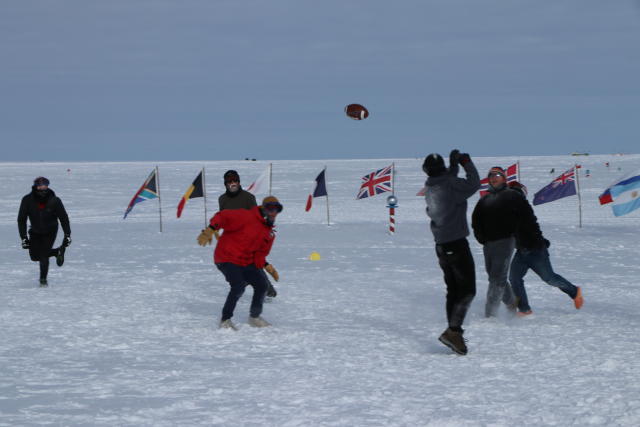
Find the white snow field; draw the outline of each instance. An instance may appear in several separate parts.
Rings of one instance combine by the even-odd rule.
[[[446,326],[444,308],[445,290],[425,212],[425,200],[414,195],[423,185],[422,159],[396,159],[397,233],[389,236],[385,193],[366,200],[354,200],[363,175],[387,165],[393,160],[273,161],[273,191],[285,207],[278,219],[278,236],[269,260],[281,274],[277,298],[265,305],[264,316],[274,327],[257,329],[247,326],[250,287],[240,301],[233,319],[241,326],[238,332],[216,329],[228,285],[212,262],[212,247],[200,248],[195,240],[204,222],[203,199],[189,200],[182,219],[175,219],[176,205],[203,165],[206,169],[209,214],[215,211],[225,169],[238,169],[245,187],[266,168],[267,161],[159,162],[165,232],[158,232],[158,200],[138,204],[126,220],[121,219],[128,201],[157,163],[2,163],[0,171],[0,425],[297,426],[387,426],[640,425],[640,238],[640,210],[618,219],[596,197],[619,176],[640,166],[640,155],[567,157],[474,158],[482,177],[491,166],[520,162],[522,179],[530,196],[576,162],[581,163],[583,226],[579,229],[577,196],[534,207],[544,233],[553,242],[550,251],[555,270],[583,289],[586,304],[578,312],[570,298],[528,273],[526,282],[534,315],[524,319],[510,317],[503,308],[498,318],[483,318],[487,282],[480,245],[470,236],[477,271],[477,294],[465,323],[469,354],[459,357],[436,340]],[[38,269],[20,246],[16,223],[19,202],[37,175],[46,175],[70,213],[73,241],[62,269],[52,264],[48,288],[37,287]],[[332,225],[326,226],[325,198],[317,198],[310,213],[304,213],[305,201],[322,166],[326,165]],[[321,254],[321,261],[307,260],[313,250]],[[469,200],[469,216],[478,198]]]

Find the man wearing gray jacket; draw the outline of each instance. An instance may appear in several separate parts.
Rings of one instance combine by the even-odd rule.
[[[476,291],[475,274],[475,265],[466,237],[470,234],[467,222],[467,201],[480,187],[480,180],[477,170],[468,153],[460,154],[458,150],[452,150],[450,154],[450,165],[448,170],[445,166],[444,159],[439,154],[433,153],[425,158],[423,169],[428,176],[425,186],[426,211],[431,220],[430,226],[436,244],[435,248],[439,263],[444,275],[444,280],[447,288],[446,309],[448,327],[439,338],[441,342],[460,355],[468,354],[463,334],[462,324]],[[464,167],[466,178],[458,178],[458,165]]]

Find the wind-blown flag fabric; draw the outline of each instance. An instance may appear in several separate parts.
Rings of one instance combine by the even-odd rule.
[[[578,194],[577,193],[575,170],[575,166],[556,178],[549,184],[537,192],[534,196],[533,205],[537,205],[554,201],[558,199]]]
[[[510,166],[506,169],[507,179],[507,186],[510,182],[519,181],[519,176],[518,163],[514,163],[514,164]],[[488,193],[489,185],[489,179],[490,178],[486,177],[480,181],[481,186],[479,191],[480,193],[480,197],[482,197]]]
[[[157,180],[156,169],[154,169],[137,192],[135,194],[131,200],[124,214],[124,218],[126,218],[136,204],[150,199],[158,198],[158,193]]]
[[[640,170],[637,170],[620,179],[614,184],[605,190],[599,197],[600,203],[605,204],[612,203],[611,207],[615,216],[622,216],[640,208]]]
[[[255,195],[267,191],[269,184],[269,180],[271,169],[271,165],[267,165],[269,166],[262,172],[262,174],[245,190]]]
[[[323,169],[320,173],[315,179],[315,184],[314,189],[308,197],[307,202],[305,209],[308,213],[312,206],[312,200],[316,197],[327,196],[328,194],[326,188],[325,173],[326,169]]]
[[[392,179],[393,165],[389,165],[389,166],[371,173],[362,177],[362,183],[358,193],[356,199],[360,199],[373,196],[380,193],[392,191]]]
[[[195,179],[190,187],[186,191],[178,205],[177,210],[177,218],[180,218],[185,205],[187,200],[204,196],[203,185],[203,175],[202,170]]]

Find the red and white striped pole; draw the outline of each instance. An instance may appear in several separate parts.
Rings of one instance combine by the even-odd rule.
[[[387,198],[387,203],[388,203],[387,207],[389,208],[389,232],[392,236],[395,232],[395,209],[397,206],[397,198],[393,195],[392,195]]]

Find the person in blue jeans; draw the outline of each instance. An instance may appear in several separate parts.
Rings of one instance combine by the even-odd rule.
[[[560,275],[555,273],[551,264],[548,249],[550,242],[544,238],[536,217],[531,206],[524,196],[516,199],[513,214],[518,222],[515,234],[517,250],[510,266],[509,279],[514,293],[518,301],[518,310],[517,315],[521,317],[532,314],[523,280],[529,269],[533,270],[542,280],[551,286],[557,287],[572,299],[576,309],[580,309],[584,303],[581,288],[576,286]]]

